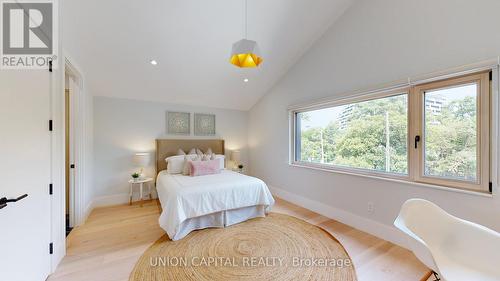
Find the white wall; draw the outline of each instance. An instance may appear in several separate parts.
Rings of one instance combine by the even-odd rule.
[[[69,11],[70,7],[66,1],[59,1],[60,5],[61,13],[62,30],[61,39],[62,44],[60,48],[63,52],[63,56],[62,67],[69,65],[70,73],[78,80],[79,92],[73,91],[72,98],[75,103],[75,107],[72,112],[74,115],[73,133],[75,134],[75,163],[76,167],[75,171],[76,189],[73,195],[75,202],[75,219],[74,223],[77,225],[83,224],[93,208],[92,204],[95,193],[93,186],[93,147],[93,97],[92,92],[89,87],[88,74],[93,69],[83,69],[82,64],[72,52],[79,53],[74,47],[74,43],[79,37],[71,27],[71,23],[74,19],[70,15]],[[65,79],[64,70],[62,80],[66,86],[69,86],[69,78]],[[62,110],[62,121],[61,123],[64,127],[64,110]],[[64,152],[64,134],[62,134],[62,144]],[[61,105],[64,109],[64,97]],[[81,44],[75,44],[80,47]]]
[[[247,165],[247,129],[248,113],[243,111],[230,110],[202,107],[198,107],[123,99],[103,97],[94,97],[94,189],[95,206],[127,202],[128,183],[131,173],[137,170],[132,161],[132,157],[135,152],[150,151],[152,160],[146,172],[149,176],[154,176],[154,161],[155,139],[162,138],[174,138],[181,139],[198,138],[205,139],[209,138],[224,139],[226,148],[226,158],[228,158],[230,150],[241,150],[242,165]],[[166,111],[175,111],[196,113],[212,113],[216,115],[216,137],[204,137],[184,136],[166,135]],[[190,118],[193,120],[193,113]]]
[[[391,227],[402,203],[409,198],[417,197],[430,199],[454,214],[483,224],[500,231],[500,197],[489,198],[376,179],[332,173],[288,166],[288,150],[289,140],[287,107],[292,104],[345,93],[417,75],[433,72],[497,57],[500,53],[500,36],[498,36],[500,1],[492,0],[467,1],[445,0],[364,0],[356,3],[347,11],[282,79],[273,89],[251,109],[249,119],[249,139],[251,174],[263,178],[270,186],[279,187],[279,193],[290,199],[315,208],[350,223],[360,227],[393,240],[400,238],[388,237],[396,234]],[[375,204],[375,211],[372,215],[366,211],[369,200]]]
[[[77,120],[76,129],[78,128],[79,132],[76,132],[78,138],[82,142],[76,146],[79,148],[76,161],[81,167],[77,167],[76,173],[81,172],[81,175],[76,177],[80,185],[81,190],[79,193],[82,198],[79,200],[82,205],[77,212],[82,212],[78,214],[76,223],[79,225],[84,223],[92,209],[92,205],[95,194],[93,176],[93,112],[93,96],[89,94],[88,90],[84,84],[80,98],[77,105],[78,107],[80,120]],[[85,81],[85,76],[81,73],[83,81]]]

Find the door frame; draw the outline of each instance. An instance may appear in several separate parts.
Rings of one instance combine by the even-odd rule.
[[[73,155],[72,160],[76,167],[68,172],[74,176],[73,185],[70,185],[70,226],[75,227],[81,225],[85,219],[85,200],[83,190],[83,186],[85,186],[85,164],[86,142],[85,138],[86,134],[86,110],[85,95],[83,87],[83,77],[78,69],[66,55],[65,60],[65,71],[70,75],[74,82],[69,84],[75,86],[75,88],[70,88],[70,136],[70,144]]]
[[[51,240],[53,244],[53,255],[51,255],[51,274],[55,271],[58,265],[66,254],[65,212],[66,207],[65,184],[65,95],[65,70],[69,70],[79,88],[73,95],[73,100],[76,106],[72,115],[74,124],[72,129],[75,137],[74,151],[75,167],[75,182],[73,196],[73,208],[70,212],[73,217],[73,226],[77,227],[83,223],[88,215],[90,208],[85,201],[90,201],[88,197],[88,182],[91,178],[88,173],[90,168],[91,138],[89,132],[92,125],[90,117],[92,105],[86,93],[84,86],[84,76],[75,62],[67,53],[63,51],[63,59],[59,60],[51,82],[51,118],[53,122],[53,131],[51,137],[51,153],[52,157],[51,164],[52,169],[51,180],[53,187],[53,192],[51,200]]]
[[[77,125],[77,118],[75,118],[76,111],[78,104],[77,100],[81,88],[80,85],[80,79],[68,63],[65,63],[65,98],[69,100],[69,106],[66,105],[67,101],[65,100],[65,117],[64,124],[65,146],[65,161],[64,165],[65,169],[65,185],[69,184],[69,188],[65,186],[65,193],[67,192],[70,194],[65,194],[65,201],[67,200],[70,202],[64,202],[69,205],[69,226],[73,228],[76,224],[75,215],[76,211],[75,190],[80,190],[80,188],[76,188],[76,168],[71,168],[66,166],[76,163],[76,145],[76,133],[75,129]],[[69,136],[69,143],[66,138]],[[65,130],[69,128],[69,133]],[[69,181],[67,181],[66,177],[69,177]],[[68,91],[68,95],[66,95],[66,91]],[[69,114],[66,110],[68,108]],[[69,120],[69,126],[67,123]],[[66,155],[67,152],[70,155]]]

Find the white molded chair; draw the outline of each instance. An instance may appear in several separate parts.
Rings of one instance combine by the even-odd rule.
[[[410,199],[404,203],[394,225],[408,236],[408,241],[410,248],[423,263],[439,274],[442,280],[451,281],[500,281],[500,234],[488,228],[456,217],[451,215],[433,203],[422,199]]]

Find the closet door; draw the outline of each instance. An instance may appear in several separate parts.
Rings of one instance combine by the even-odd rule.
[[[0,196],[8,199],[23,198],[16,202],[9,202],[5,205],[0,203],[0,279],[12,281],[41,281],[46,279],[50,270],[50,256],[49,252],[50,234],[50,200],[49,189],[51,166],[51,149],[49,128],[50,104],[50,72],[46,70],[0,70]],[[28,197],[22,198],[24,194]]]

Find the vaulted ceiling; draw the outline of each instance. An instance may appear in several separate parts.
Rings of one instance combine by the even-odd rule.
[[[248,39],[257,40],[265,61],[257,69],[241,69],[229,64],[229,57],[232,44],[244,37],[244,0],[65,0],[61,3],[63,12],[63,39],[64,49],[69,56],[84,71],[86,88],[95,96],[105,96],[243,110],[248,110],[276,83],[301,56],[351,4],[354,0],[248,0]],[[159,63],[155,67],[149,63],[152,59]],[[242,80],[249,79],[247,83]]]

